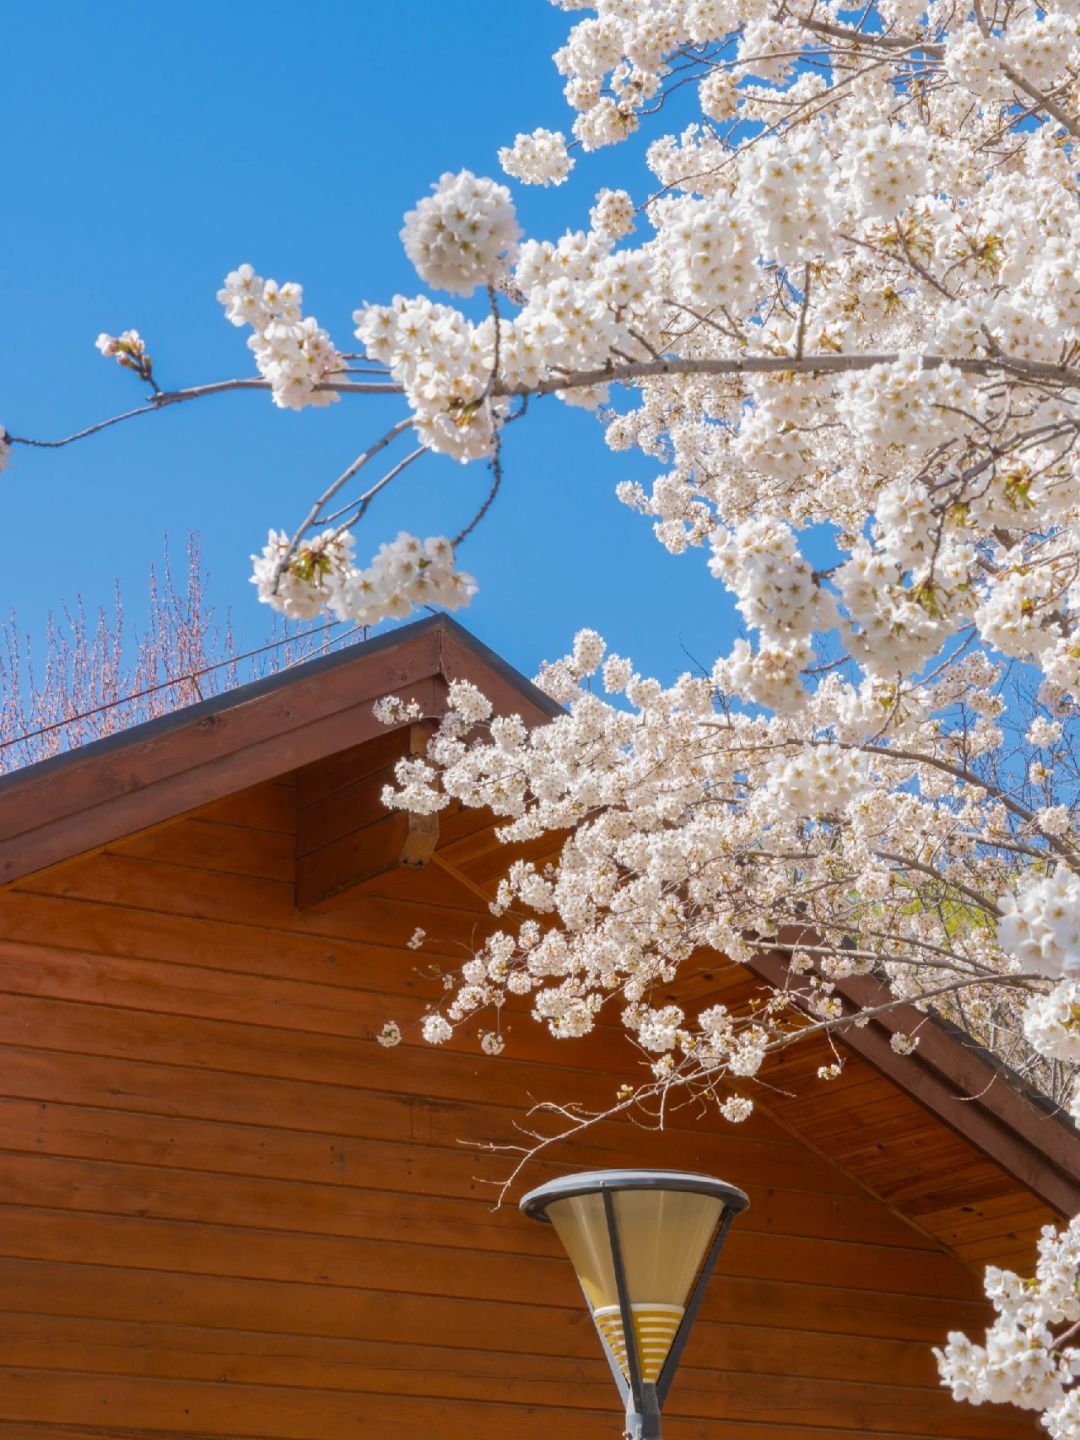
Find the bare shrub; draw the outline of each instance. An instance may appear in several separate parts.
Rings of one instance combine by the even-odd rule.
[[[265,642],[252,650],[238,651],[228,610],[220,614],[209,599],[197,535],[188,536],[181,573],[177,575],[166,539],[161,565],[150,564],[145,626],[140,629],[128,620],[119,581],[110,604],[91,610],[81,596],[48,616],[43,636],[33,637],[23,632],[14,609],[0,624],[0,775],[128,728],[354,642],[365,634],[362,628],[323,623],[299,627],[276,617]]]

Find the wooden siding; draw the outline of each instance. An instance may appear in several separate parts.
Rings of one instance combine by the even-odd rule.
[[[428,965],[452,963],[489,922],[480,897],[493,872],[491,840],[465,815],[445,825],[441,866],[379,878],[364,895],[318,915],[293,905],[297,787],[289,780],[262,784],[183,819],[22,881],[0,904],[0,1440],[346,1440],[362,1436],[599,1440],[619,1434],[616,1395],[568,1264],[548,1231],[491,1202],[509,1161],[461,1142],[511,1143],[530,1097],[607,1102],[632,1063],[614,1030],[582,1046],[553,1043],[522,1017],[512,1017],[507,1056],[489,1061],[463,1040],[436,1052],[413,1041],[386,1052],[372,1038],[386,1018],[414,1022],[432,992]],[[715,1126],[677,1112],[662,1135],[606,1124],[528,1169],[530,1185],[568,1166],[649,1164],[708,1170],[748,1189],[753,1207],[735,1226],[668,1403],[670,1440],[753,1440],[837,1440],[854,1435],[1002,1440],[1039,1433],[1027,1415],[954,1405],[938,1386],[929,1347],[956,1325],[977,1329],[986,1318],[976,1275],[940,1244],[943,1226],[992,1247],[1035,1223],[1026,1191],[996,1171],[990,1206],[967,1192],[955,1152],[921,1146],[949,1130],[925,1114],[918,1166],[893,1152],[889,1182],[872,1187],[880,1131],[866,1128],[863,1158],[851,1115],[904,1098],[867,1068],[820,1099],[778,1097],[743,1127]],[[936,1173],[934,1227],[905,1217],[898,1175]],[[404,944],[418,924],[432,937],[422,955]],[[904,1105],[884,1111],[899,1137]]]

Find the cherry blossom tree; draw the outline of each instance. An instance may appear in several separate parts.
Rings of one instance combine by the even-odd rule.
[[[524,184],[559,185],[581,154],[642,137],[652,193],[601,188],[582,228],[553,240],[522,237],[508,186],[464,171],[443,176],[406,216],[401,238],[426,292],[355,311],[356,351],[342,350],[302,307],[301,289],[238,267],[219,291],[227,319],[248,333],[257,375],[163,393],[139,333],[100,337],[99,348],[150,388],[146,403],[53,444],[219,391],[258,387],[289,409],[390,392],[403,398],[402,416],[325,489],[291,532],[273,530],[253,569],[260,599],[291,618],[328,614],[359,624],[467,602],[475,587],[456,555],[502,483],[501,436],[508,423],[536,424],[544,398],[593,410],[608,446],[655,459],[655,484],[619,488],[673,554],[697,548],[734,599],[748,635],[706,672],[661,687],[587,630],[540,681],[567,711],[533,733],[460,683],[425,757],[403,762],[389,804],[429,812],[454,801],[493,809],[508,843],[551,837],[552,864],[510,863],[494,904],[505,923],[467,963],[422,1028],[433,1044],[493,1013],[481,1044],[498,1052],[502,1002],[519,995],[557,1037],[587,1036],[601,1011],[616,1011],[650,1067],[624,1104],[659,1107],[675,1091],[704,1098],[735,1123],[753,1107],[748,1088],[769,1052],[803,1033],[865,1023],[836,993],[845,977],[874,974],[896,1002],[942,1013],[1046,1077],[1063,1103],[1080,1053],[1080,854],[1077,847],[1077,701],[1080,696],[1080,207],[1080,13],[1075,0],[874,0],[856,13],[828,0],[555,0],[579,17],[555,58],[574,117],[571,137],[541,127],[497,152],[504,174]],[[1034,1283],[992,1271],[987,1282],[999,1316],[982,1347],[953,1335],[940,1358],[956,1397],[1036,1408],[1055,1438],[1080,1435],[1079,1354],[1067,1344],[1080,1316],[1080,1224],[1044,1236]],[[486,505],[454,538],[400,535],[358,564],[357,532],[380,492],[429,451],[491,467]],[[653,1002],[706,947],[738,960],[766,941],[790,950],[789,979],[749,1015]],[[676,135],[662,133],[669,98],[694,85],[702,116]],[[1,454],[41,442],[7,434]]]

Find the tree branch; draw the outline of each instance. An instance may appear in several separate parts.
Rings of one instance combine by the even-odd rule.
[[[287,552],[280,560],[277,571],[279,578],[291,560],[301,539],[312,526],[319,522],[320,513],[325,505],[376,455],[382,451],[410,425],[412,417],[407,417],[397,423],[378,440],[354,460],[315,501],[292,537]]]
[[[42,440],[8,434],[6,438],[7,443],[39,448],[60,448],[90,436],[114,425],[138,416],[162,410],[169,406],[217,394],[241,390],[270,390],[270,383],[260,378],[251,377],[216,382],[169,392],[159,392],[149,403],[98,422],[59,440]],[[315,390],[360,394],[404,394],[403,387],[395,383],[338,381],[316,385]]]
[[[899,351],[865,354],[817,354],[800,357],[764,355],[714,358],[675,357],[658,361],[632,361],[588,371],[571,372],[535,385],[496,385],[494,394],[501,396],[545,395],[568,389],[587,388],[631,380],[694,375],[737,376],[747,374],[816,373],[839,374],[861,371],[880,365],[894,364],[904,358]],[[985,376],[1006,373],[1022,379],[1049,381],[1072,388],[1080,385],[1080,371],[1065,366],[1004,355],[992,357],[958,357],[931,353],[919,356],[920,364],[928,370],[948,365],[963,373]]]
[[[922,53],[933,59],[943,59],[945,46],[924,40],[916,36],[897,36],[856,31],[843,25],[796,16],[799,24],[817,34],[846,41],[859,46],[896,51],[914,51]]]

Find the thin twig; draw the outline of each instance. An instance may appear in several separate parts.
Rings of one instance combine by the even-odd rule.
[[[335,533],[339,535],[359,522],[375,497],[407,468],[422,456],[428,452],[428,447],[422,445],[413,450],[399,462],[366,492],[356,500],[338,510],[333,515],[326,517],[323,523],[331,524],[341,516],[355,508],[355,512],[350,518],[339,524]]]
[[[452,545],[455,551],[483,520],[494,501],[501,486],[503,476],[501,458],[501,433],[496,429],[493,444],[493,451],[489,467],[493,477],[491,486],[484,502],[468,524],[452,540]]]
[[[397,423],[365,451],[360,454],[315,501],[291,539],[286,553],[280,557],[275,569],[274,584],[275,594],[279,580],[295,554],[300,541],[310,528],[318,522],[320,512],[325,504],[336,494],[376,455],[384,449],[411,424],[411,417],[406,417]]]
[[[60,448],[90,436],[114,425],[138,416],[162,410],[170,406],[213,395],[238,390],[266,390],[271,388],[270,382],[257,378],[244,378],[211,383],[171,392],[159,392],[150,403],[97,422],[59,440],[42,440],[10,434],[6,435],[6,443],[41,448]],[[404,394],[403,386],[391,383],[357,382],[325,382],[314,387],[318,391],[364,394]]]

